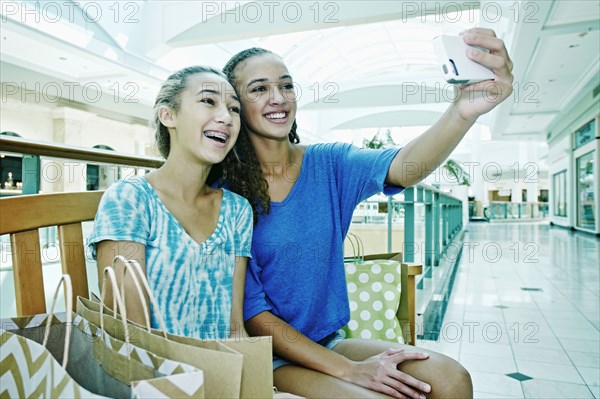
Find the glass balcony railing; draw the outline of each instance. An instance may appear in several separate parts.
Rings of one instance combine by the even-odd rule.
[[[484,210],[484,216],[489,220],[542,220],[547,218],[549,214],[548,203],[534,202],[519,203],[501,202],[492,202]]]
[[[352,224],[350,231],[358,234],[365,243],[365,251],[370,253],[389,252],[403,252],[405,261],[422,263],[424,268],[423,276],[429,276],[431,272],[430,268],[439,264],[441,258],[454,238],[463,229],[463,204],[461,200],[430,186],[422,184],[405,189],[401,194],[391,197],[382,197],[378,200],[367,200],[358,205],[353,215]],[[352,248],[346,247],[347,257]]]

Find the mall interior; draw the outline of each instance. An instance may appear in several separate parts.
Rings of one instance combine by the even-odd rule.
[[[415,277],[416,346],[441,352],[459,361],[471,374],[476,398],[600,398],[600,153],[600,2],[596,0],[396,1],[64,1],[2,1],[0,45],[1,114],[0,120],[0,201],[25,195],[105,190],[115,181],[154,170],[163,161],[155,147],[152,127],[153,103],[161,83],[173,72],[188,65],[209,65],[221,69],[234,54],[249,47],[263,47],[281,56],[293,77],[298,103],[297,123],[301,143],[346,142],[360,147],[383,148],[405,145],[436,122],[452,102],[454,86],[445,81],[431,41],[438,35],[456,35],[472,27],[490,28],[503,40],[514,65],[513,95],[477,122],[445,162],[420,184],[390,198],[380,194],[358,205],[349,230],[360,238],[365,253],[402,252],[405,261],[421,264],[423,272]],[[8,234],[0,237],[1,319],[17,316],[11,241]],[[40,229],[45,294],[48,304],[61,273],[56,228]],[[88,278],[91,291],[98,287],[93,259],[88,259]],[[352,259],[358,246],[346,244],[346,255]],[[92,230],[91,221],[83,226],[84,236]],[[14,215],[3,213],[0,219],[10,219]]]

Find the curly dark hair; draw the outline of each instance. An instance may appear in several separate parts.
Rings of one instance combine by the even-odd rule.
[[[246,198],[252,206],[255,225],[258,221],[258,214],[268,214],[270,210],[270,199],[268,191],[268,183],[263,174],[253,146],[248,136],[247,128],[242,114],[241,127],[238,139],[233,149],[226,157],[222,163],[223,176],[231,190]],[[237,79],[236,70],[243,63],[253,57],[266,54],[275,54],[268,50],[254,47],[239,52],[228,61],[223,70],[230,83],[237,89],[240,83]],[[297,132],[297,125],[295,119],[288,135],[290,143],[296,144],[300,142]],[[244,95],[240,93],[240,98]]]

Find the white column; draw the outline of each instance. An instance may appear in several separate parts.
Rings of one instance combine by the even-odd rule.
[[[40,190],[43,192],[64,192],[85,191],[86,187],[86,163],[81,161],[69,160],[45,160],[41,162],[41,179]],[[65,107],[60,107],[52,111],[53,127],[53,141],[59,144],[70,146],[80,146],[82,131],[81,127],[83,123],[95,115],[88,112],[73,109]]]
[[[535,182],[527,183],[524,184],[527,191],[527,203],[533,203],[537,202],[539,193],[539,184],[536,175]],[[538,207],[534,206],[528,205],[528,212],[532,212],[531,218],[538,218]]]
[[[489,204],[487,186],[483,172],[484,164],[482,153],[481,136],[482,124],[476,124],[477,130],[473,129],[471,143],[472,148],[471,153],[471,163],[465,166],[470,175],[472,195],[474,196],[477,206],[483,208]]]

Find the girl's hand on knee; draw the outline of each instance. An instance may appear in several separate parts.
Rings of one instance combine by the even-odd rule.
[[[349,380],[354,383],[369,389],[386,394],[395,398],[405,398],[424,399],[426,393],[430,393],[431,389],[429,385],[397,369],[398,364],[408,360],[423,360],[428,358],[429,354],[418,352],[409,352],[402,349],[391,348],[380,354],[371,357],[361,362],[355,362],[352,375]]]

